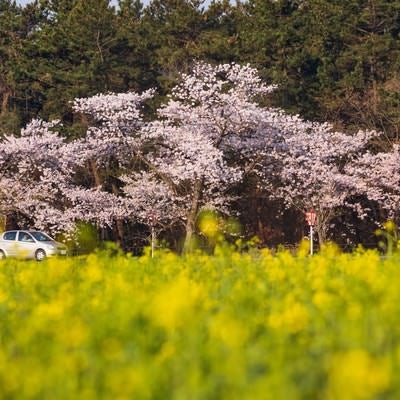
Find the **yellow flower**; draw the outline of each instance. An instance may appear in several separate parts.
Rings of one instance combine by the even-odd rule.
[[[309,320],[309,314],[306,308],[300,303],[295,302],[287,305],[285,309],[278,312],[273,313],[269,316],[268,321],[269,326],[277,330],[281,330],[286,331],[290,333],[296,333],[301,331],[306,328]]]
[[[4,303],[7,302],[7,301],[9,297],[8,295],[4,290],[0,289],[0,303]]]
[[[248,335],[248,331],[244,323],[229,316],[224,314],[217,314],[212,320],[209,327],[209,331],[211,339],[217,339],[222,341],[226,345],[231,348],[241,348],[247,339]]]
[[[391,233],[395,232],[396,228],[396,224],[391,219],[383,224],[384,229],[388,232]]]
[[[329,374],[327,392],[327,398],[334,400],[364,400],[373,399],[388,387],[390,382],[390,371],[388,362],[383,359],[378,359],[372,358],[365,350],[352,350],[345,353],[335,355],[331,361],[328,370]]]
[[[120,342],[114,338],[106,338],[102,344],[102,351],[106,360],[111,361],[116,361],[121,360],[124,354],[123,351],[123,348]]]
[[[203,291],[201,286],[190,280],[184,275],[180,275],[175,281],[169,282],[162,286],[156,294],[150,306],[150,312],[154,321],[158,324],[170,330],[174,330],[176,328],[185,324],[185,323],[195,311],[195,307],[200,301],[202,299]]]
[[[319,291],[314,294],[312,300],[315,306],[323,310],[329,308],[331,305],[333,300],[333,296],[330,294],[324,291]]]
[[[200,217],[199,224],[199,228],[202,233],[209,238],[215,238],[218,234],[220,230],[220,226],[218,218],[213,212],[204,212]]]
[[[299,258],[303,258],[309,255],[310,253],[310,242],[307,240],[302,240],[297,250],[297,255]]]
[[[92,254],[87,257],[86,263],[86,267],[83,271],[83,276],[91,283],[95,283],[101,281],[103,278],[103,272],[102,267],[96,255]]]
[[[68,325],[60,334],[60,340],[65,346],[70,347],[78,347],[84,343],[87,339],[89,335],[88,327],[84,324],[82,320],[78,318],[73,318],[72,320],[68,320]]]
[[[347,308],[347,317],[351,320],[356,320],[360,318],[362,314],[362,309],[360,305],[356,303],[353,302],[349,304]]]
[[[36,315],[39,321],[48,320],[57,320],[61,319],[64,315],[66,304],[60,299],[56,300],[46,303],[39,304],[36,310]]]
[[[149,381],[149,377],[146,376],[146,371],[141,367],[127,365],[123,367],[110,369],[109,373],[105,377],[105,385],[110,393],[111,395],[106,397],[114,399],[121,399],[150,398]]]
[[[176,349],[174,345],[169,342],[166,342],[162,347],[156,359],[159,364],[161,364],[171,358],[176,354]]]

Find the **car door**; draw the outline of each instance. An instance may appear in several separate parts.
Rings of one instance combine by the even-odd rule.
[[[17,251],[17,256],[23,258],[33,258],[37,247],[37,245],[33,237],[27,232],[23,231],[19,231],[17,242],[18,240]]]
[[[8,231],[3,234],[2,245],[8,257],[12,257],[17,255],[17,240],[16,242],[17,235],[17,231]]]

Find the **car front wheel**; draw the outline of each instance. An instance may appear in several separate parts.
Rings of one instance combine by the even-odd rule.
[[[40,249],[35,252],[35,259],[38,261],[42,261],[46,258],[46,254],[44,250]]]
[[[0,251],[0,260],[7,258],[6,257],[5,253],[1,250]]]

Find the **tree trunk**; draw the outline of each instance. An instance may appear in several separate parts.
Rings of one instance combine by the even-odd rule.
[[[7,215],[5,214],[0,214],[0,232],[4,232],[6,230],[7,226]]]
[[[327,241],[328,237],[328,224],[330,220],[330,218],[326,215],[322,215],[318,216],[317,214],[317,222],[315,226],[315,230],[316,236],[317,234],[319,249]]]
[[[125,233],[124,228],[124,224],[122,220],[118,219],[117,218],[115,225],[116,234],[117,238],[117,242],[122,248],[123,246],[124,237]],[[114,184],[112,184],[112,190],[115,195],[117,195],[119,194],[119,190],[117,186]]]
[[[183,248],[183,252],[187,253],[193,250],[193,237],[195,230],[196,221],[199,209],[199,206],[201,198],[201,194],[203,186],[203,178],[195,180],[194,186],[191,207],[187,219],[185,230],[186,230],[186,234]]]
[[[95,160],[90,160],[89,163],[89,167],[94,179],[95,184],[97,187],[103,185],[103,181],[98,171]]]
[[[151,257],[154,258],[155,250],[156,235],[154,226],[152,224],[151,229]]]
[[[8,91],[3,92],[3,96],[1,106],[1,114],[4,114],[8,111],[9,101],[11,95],[11,91],[7,90]]]
[[[315,229],[318,239],[319,249],[327,240],[327,233],[325,227],[320,226],[316,226]]]
[[[316,213],[317,213],[316,217],[315,232],[318,239],[318,247],[321,248],[321,246],[327,242],[328,238],[328,234],[329,226],[331,221],[334,216],[334,214],[333,210],[328,209],[324,209],[322,210],[317,210]]]
[[[102,177],[97,167],[96,163],[94,159],[90,159],[88,163],[89,170],[91,173],[93,177],[96,186],[98,187],[102,187],[104,182]],[[116,232],[117,242],[121,247],[123,236],[123,232],[121,233],[120,229],[124,230],[123,229],[123,223],[122,226],[118,226],[118,220],[117,222]],[[104,227],[99,227],[100,231],[100,236],[102,239],[106,236],[106,232]]]

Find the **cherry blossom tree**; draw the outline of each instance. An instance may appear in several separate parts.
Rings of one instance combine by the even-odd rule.
[[[128,216],[149,227],[150,231],[152,255],[154,254],[155,246],[158,237],[160,233],[174,227],[180,221],[185,217],[185,213],[187,208],[184,199],[177,197],[163,181],[155,179],[154,176],[145,171],[136,173],[132,173],[121,178],[125,185],[123,189],[126,196],[125,201]]]
[[[386,213],[386,217],[398,221],[400,204],[400,145],[393,145],[391,149],[386,152],[372,153],[369,151],[357,158],[356,162],[350,164],[346,166],[346,172],[356,183],[357,191],[380,206]]]
[[[35,225],[42,227],[46,214],[48,226],[52,227],[56,223],[62,229],[69,229],[69,222],[63,217],[63,213],[55,205],[59,203],[60,189],[57,183],[64,182],[64,172],[68,170],[68,165],[64,163],[61,150],[63,139],[52,131],[58,121],[49,123],[39,120],[33,120],[21,133],[21,137],[5,136],[0,144],[1,192],[1,204],[3,213],[17,212],[27,218],[35,217]]]
[[[253,170],[259,173],[276,198],[283,198],[287,206],[294,206],[303,212],[314,207],[318,216],[316,229],[321,242],[326,239],[328,224],[357,188],[351,175],[345,173],[345,166],[352,162],[365,147],[374,132],[360,132],[351,136],[334,130],[329,124],[307,122],[296,116],[290,116],[281,110],[258,106],[256,100],[270,93],[275,87],[263,85],[256,71],[248,66],[229,64],[215,66],[199,63],[194,66],[192,73],[183,75],[181,81],[172,91],[167,103],[159,108],[155,121],[145,122],[142,112],[142,104],[153,96],[155,92],[99,95],[88,99],[79,99],[74,102],[74,110],[89,115],[95,123],[89,128],[85,137],[70,144],[82,164],[95,164],[97,170],[116,161],[123,175],[117,177],[124,196],[127,216],[159,230],[178,222],[184,224],[186,233],[185,248],[189,248],[199,212],[205,207],[227,213],[232,199],[231,188],[240,183],[246,173]],[[97,186],[107,190],[107,182],[96,179]]]
[[[81,99],[75,102],[75,110],[89,114],[98,122],[98,126],[90,127],[86,136],[79,144],[83,160],[93,158],[98,163],[105,159],[100,152],[107,146],[104,152],[107,159],[118,157],[119,164],[125,168],[122,182],[126,185],[124,192],[127,197],[129,214],[149,225],[169,221],[178,221],[184,224],[186,233],[185,248],[189,248],[195,228],[197,216],[202,208],[210,208],[226,212],[232,198],[229,193],[230,188],[241,180],[245,170],[251,168],[254,156],[251,145],[255,144],[263,150],[270,131],[263,118],[263,108],[257,105],[255,99],[271,92],[273,87],[264,85],[253,67],[230,64],[215,66],[197,63],[190,74],[183,75],[181,81],[172,91],[169,101],[157,111],[158,119],[149,123],[144,123],[139,107],[142,102],[152,96],[152,92],[141,95],[132,94],[121,103],[118,95],[97,96],[89,99]],[[242,164],[231,161],[240,157]],[[260,147],[260,137],[264,143]]]
[[[272,153],[275,161],[272,169],[268,169],[268,173],[274,177],[269,186],[274,196],[283,199],[287,207],[293,207],[304,213],[312,208],[317,214],[315,229],[321,244],[327,239],[328,229],[333,218],[343,212],[343,208],[350,205],[349,199],[354,195],[360,194],[359,177],[347,173],[350,166],[355,164],[364,152],[371,138],[378,133],[371,131],[360,131],[352,135],[336,131],[331,124],[304,121],[295,116],[292,120],[292,124],[282,124],[282,140],[280,146]],[[362,217],[364,210],[360,207],[355,208]]]
[[[249,155],[256,142],[255,137],[262,136],[264,142],[268,141],[270,132],[264,122],[263,115],[263,108],[256,103],[256,98],[270,93],[275,88],[263,84],[255,69],[235,64],[227,64],[215,66],[199,63],[194,66],[192,73],[183,75],[181,81],[172,91],[169,101],[158,112],[159,120],[147,126],[145,133],[147,137],[161,144],[156,154],[149,154],[149,159],[152,166],[149,171],[155,179],[160,179],[174,195],[174,202],[179,201],[183,206],[183,219],[186,233],[184,249],[189,249],[199,212],[205,208],[217,210],[223,213],[227,212],[232,199],[230,189],[241,181],[244,173],[250,167],[256,154]]]
[[[124,228],[123,221],[130,216],[131,207],[127,207],[127,203],[121,199],[121,191],[119,179],[120,172],[124,169],[131,170],[138,160],[137,156],[143,146],[142,137],[139,133],[143,124],[142,104],[153,97],[155,91],[149,90],[141,94],[133,92],[114,94],[115,93],[101,94],[88,98],[78,98],[73,101],[73,110],[90,118],[91,123],[84,136],[68,144],[68,152],[76,155],[78,166],[89,172],[93,179],[92,187],[96,190],[106,192],[110,200],[114,197],[114,201],[124,205],[124,214],[115,220],[118,241],[122,243],[124,236]]]
[[[1,212],[6,215],[11,212],[15,212],[24,217],[26,224],[31,227],[48,230],[53,233],[66,232],[73,232],[76,221],[88,221],[102,225],[111,223],[112,215],[121,214],[123,209],[118,200],[112,196],[98,190],[89,190],[78,186],[74,181],[74,170],[78,161],[77,155],[70,151],[63,138],[54,131],[58,122],[45,122],[41,120],[33,120],[21,133],[20,137],[10,136],[5,136],[0,143],[0,162]]]
[[[117,94],[110,93],[105,95],[100,94],[89,98],[79,98],[74,100],[73,107],[75,112],[84,114],[92,119],[92,125],[88,127],[84,136],[70,143],[68,152],[75,154],[77,163],[81,166],[85,166],[93,170],[96,186],[102,186],[104,183],[99,176],[99,169],[109,167],[113,163],[118,162],[120,166],[125,166],[132,161],[135,150],[140,149],[143,144],[143,139],[140,133],[140,129],[143,125],[143,116],[141,110],[142,103],[153,97],[153,89],[140,94],[132,92]]]
[[[261,106],[258,102],[275,89],[262,82],[255,69],[235,64],[212,65],[196,62],[191,73],[182,75],[181,80],[172,90],[167,102],[159,108],[151,121],[145,113],[145,104],[155,96],[154,89],[143,93],[101,94],[88,98],[75,99],[73,109],[87,120],[87,129],[83,137],[67,142],[57,132],[57,123],[34,120],[22,131],[20,137],[5,136],[0,143],[1,193],[0,203],[3,213],[16,211],[30,219],[35,227],[54,231],[71,231],[77,221],[88,221],[100,226],[116,226],[121,238],[123,234],[122,221],[129,219],[145,224],[155,233],[179,224],[185,229],[184,249],[189,249],[195,232],[198,215],[205,208],[228,214],[233,200],[238,193],[235,189],[249,173],[259,177],[259,185],[269,189],[273,196],[283,200],[287,206],[304,212],[313,207],[317,214],[316,231],[321,242],[325,241],[331,220],[348,205],[352,196],[362,194],[393,213],[400,201],[400,192],[397,185],[399,151],[396,146],[390,154],[372,154],[365,150],[375,132],[360,131],[352,135],[336,131],[330,124],[309,122],[278,109]],[[353,205],[360,214],[365,212],[359,204]],[[91,177],[88,181],[82,178],[83,172]]]

